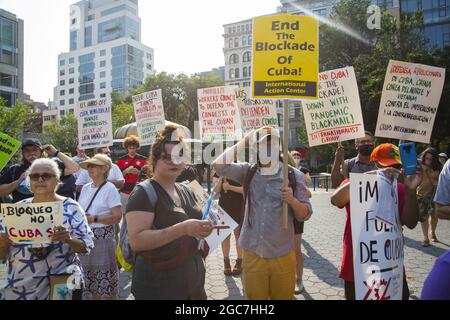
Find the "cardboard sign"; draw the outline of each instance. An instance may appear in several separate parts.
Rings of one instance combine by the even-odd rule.
[[[21,142],[12,138],[7,135],[3,133],[0,133],[0,172],[4,168],[9,161],[19,149],[21,145]]]
[[[132,97],[137,125],[138,132],[140,139],[140,145],[144,146],[153,144],[158,132],[164,129],[165,125],[165,117],[162,96],[162,89],[157,90],[144,93]]]
[[[63,209],[63,202],[54,202],[55,203],[21,204],[1,204],[1,210],[3,219],[3,223],[5,227],[5,232],[10,240],[17,244],[48,244],[52,241],[48,238],[53,234],[54,227],[62,225]]]
[[[236,94],[239,108],[242,125],[242,130],[244,135],[249,132],[266,126],[278,129],[278,118],[276,108],[276,100],[268,98],[264,99],[251,99],[251,94],[250,90],[247,86],[246,88],[240,88],[236,90]]]
[[[110,99],[105,98],[77,103],[76,114],[78,121],[78,127],[79,147],[82,149],[88,149],[102,147],[113,146],[112,120]]]
[[[375,135],[379,137],[393,138],[424,143],[429,143],[431,138],[434,123],[445,79],[445,69],[424,65],[391,60],[387,70],[380,105],[377,125]]]
[[[254,17],[253,22],[253,51],[252,74],[252,98],[259,98],[270,97],[275,98],[317,98],[319,50],[318,41],[318,23],[316,17],[285,14],[277,14],[268,16]]]
[[[353,244],[353,259],[356,295],[357,300],[402,300],[403,278],[404,243],[398,209],[397,180],[391,185],[384,176],[368,174],[358,174],[350,173],[350,186],[351,224]]]
[[[310,147],[331,143],[344,141],[364,137],[364,126],[357,83],[353,67],[344,68],[325,72],[319,74],[319,99],[314,101],[303,101],[303,111],[308,137]]]
[[[198,107],[201,139],[203,142],[224,141],[234,141],[242,139],[242,132],[238,106],[237,103],[235,90],[237,89],[237,86],[228,86],[224,87],[203,88],[198,90]]]

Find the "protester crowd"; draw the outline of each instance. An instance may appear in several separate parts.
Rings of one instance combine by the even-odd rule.
[[[43,145],[38,139],[24,139],[21,148],[22,162],[4,168],[0,177],[0,196],[18,204],[61,202],[63,209],[62,225],[55,227],[50,245],[21,245],[11,242],[0,215],[0,261],[7,264],[7,284],[0,291],[0,300],[50,300],[53,277],[78,276],[79,287],[73,292],[72,299],[117,300],[119,275],[118,255],[122,255],[118,232],[124,222],[131,254],[132,292],[136,299],[174,299],[185,300],[206,299],[205,284],[205,257],[199,249],[199,241],[209,236],[214,229],[208,220],[203,219],[204,213],[198,198],[187,183],[194,180],[202,181],[194,167],[178,159],[172,151],[183,143],[183,137],[175,135],[176,127],[168,125],[157,136],[148,158],[138,153],[140,145],[138,137],[130,136],[124,140],[123,147],[128,153],[113,164],[108,147],[93,150],[88,158],[86,150],[78,149],[73,159],[52,145]],[[231,243],[231,234],[222,244],[224,276],[241,276],[246,298],[253,300],[291,300],[295,294],[303,291],[303,256],[301,250],[301,238],[314,211],[310,201],[312,195],[308,188],[311,183],[309,168],[302,166],[301,155],[293,150],[286,160],[279,144],[281,140],[277,130],[264,128],[251,133],[216,158],[212,165],[215,172],[215,193],[220,205],[239,225],[234,231],[235,243]],[[374,174],[381,172],[396,185],[400,225],[413,229],[420,223],[424,238],[422,244],[425,248],[438,240],[436,229],[439,219],[450,220],[450,163],[447,156],[430,147],[421,154],[417,174],[404,176],[398,146],[388,143],[376,145],[373,134],[366,131],[365,136],[355,140],[356,157],[345,160],[345,150],[340,144],[336,151],[331,176],[334,191],[330,200],[333,205],[346,211],[342,263],[339,277],[344,281],[345,299],[356,300],[353,264],[353,250],[350,213],[350,173]],[[450,256],[449,251],[438,259],[425,282],[422,294],[422,299],[450,299]],[[247,147],[257,151],[254,163],[241,161],[237,154]],[[403,280],[403,299],[410,298],[406,274]],[[283,164],[288,161],[288,186],[284,185]],[[237,257],[233,264],[230,258],[231,245],[235,246]],[[283,204],[287,205],[287,226],[283,214]],[[269,158],[260,152],[266,150]]]

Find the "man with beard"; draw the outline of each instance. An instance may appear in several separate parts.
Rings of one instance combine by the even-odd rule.
[[[341,146],[338,147],[335,154],[335,158],[331,174],[332,188],[337,188],[341,184],[343,180],[349,178],[349,173],[364,173],[375,169],[375,165],[370,160],[370,156],[374,148],[374,137],[372,133],[368,131],[365,131],[365,136],[361,138],[355,139],[355,147],[358,152],[357,156],[351,159],[344,160],[345,152],[344,148]]]

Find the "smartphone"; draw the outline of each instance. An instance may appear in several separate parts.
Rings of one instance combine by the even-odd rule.
[[[417,164],[418,166],[415,144],[411,142],[409,143],[403,143],[399,145],[400,152],[400,156],[402,161],[402,164],[405,175],[410,175],[417,174]]]

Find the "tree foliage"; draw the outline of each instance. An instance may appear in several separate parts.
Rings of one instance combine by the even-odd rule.
[[[53,123],[44,127],[43,132],[40,136],[41,141],[45,144],[51,144],[63,152],[68,152],[73,155],[76,155],[76,149],[78,145],[78,134],[77,119],[72,113],[68,113],[66,116],[62,117],[59,123]]]
[[[0,132],[4,133],[16,139],[21,140],[23,132],[24,126],[29,120],[32,109],[27,104],[18,103],[12,107],[6,106],[6,101],[0,97]]]

